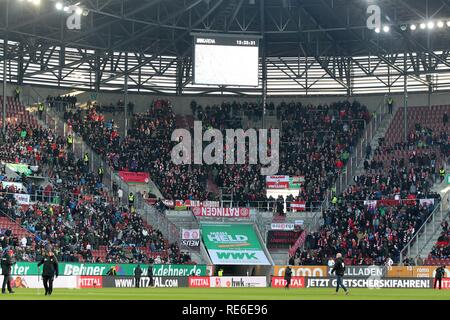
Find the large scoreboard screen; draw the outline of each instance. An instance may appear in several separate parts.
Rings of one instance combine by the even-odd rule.
[[[203,35],[194,35],[194,83],[206,85],[225,85],[248,86],[258,86],[259,82],[259,39],[255,37],[232,35],[214,35],[207,34]]]

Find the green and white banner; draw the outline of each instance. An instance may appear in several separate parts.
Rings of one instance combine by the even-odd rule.
[[[59,274],[66,276],[105,276],[112,266],[116,271],[117,275],[124,276],[134,276],[134,270],[137,264],[102,264],[98,263],[94,264],[90,263],[79,263],[59,262]],[[161,265],[163,264],[155,265],[153,267],[153,276],[189,276],[193,275],[198,276],[207,276],[207,265]],[[12,275],[38,275],[37,262],[18,262],[12,266]],[[149,264],[142,264],[140,266],[143,271],[143,276],[147,275]],[[39,271],[42,272],[42,265]]]
[[[262,248],[259,240],[251,224],[202,224],[201,227],[203,240],[213,263],[217,265],[271,265],[265,254]]]
[[[7,163],[6,165],[8,169],[9,169],[19,174],[23,174],[26,176],[28,176],[32,174],[32,171],[27,164],[17,163]]]

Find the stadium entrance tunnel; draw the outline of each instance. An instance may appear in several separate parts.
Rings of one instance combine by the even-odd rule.
[[[223,270],[222,276],[264,276],[269,277],[271,274],[272,266],[260,265],[215,265],[214,275],[220,276],[220,270]]]

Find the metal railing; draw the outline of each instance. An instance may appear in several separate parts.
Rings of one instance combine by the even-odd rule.
[[[430,239],[427,239],[427,233],[430,227],[434,235],[436,231],[436,225],[435,220],[437,214],[442,219],[444,218],[444,214],[442,210],[441,211],[442,205],[441,201],[435,208],[428,218],[425,221],[416,233],[415,233],[411,239],[400,252],[400,259],[399,263],[403,262],[404,257],[409,257],[411,254],[411,249],[414,244],[416,244],[416,255],[417,257],[423,248],[419,248],[418,244],[419,238],[423,233],[425,242],[424,247]],[[431,226],[429,225],[431,221]]]
[[[233,208],[242,207],[263,211],[276,212],[278,202],[277,200],[257,201],[249,201],[225,200],[221,200],[221,206],[225,208],[235,207]],[[283,212],[312,212],[321,211],[322,207],[322,202],[318,201],[310,202],[310,206],[304,208],[304,210],[295,210],[290,208],[290,204],[296,201],[289,201],[283,200]]]
[[[178,227],[168,219],[164,212],[160,211],[154,206],[150,205],[142,199],[137,201],[142,205],[141,213],[147,222],[154,228],[160,230],[164,237],[171,243],[178,242],[179,244],[181,237],[181,233]],[[143,198],[139,193],[135,198]]]

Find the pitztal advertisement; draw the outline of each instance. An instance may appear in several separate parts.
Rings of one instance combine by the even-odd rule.
[[[265,254],[261,246],[258,238],[251,224],[202,224],[201,228],[203,240],[213,263],[220,265],[271,265]]]

